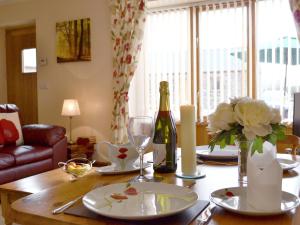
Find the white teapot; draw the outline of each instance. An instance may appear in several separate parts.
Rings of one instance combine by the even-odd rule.
[[[121,170],[125,170],[131,168],[137,159],[139,155],[137,151],[134,146],[130,143],[122,144],[113,144],[109,142],[105,141],[103,141],[98,144],[100,145],[106,145],[108,148],[108,158],[111,163],[118,169]],[[96,150],[100,151],[100,147]]]

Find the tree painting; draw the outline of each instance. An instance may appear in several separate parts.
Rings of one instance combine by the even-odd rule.
[[[64,62],[85,61],[91,61],[91,53],[90,30],[90,18],[84,18],[86,19],[81,19],[56,23],[56,46],[57,62],[60,63]]]

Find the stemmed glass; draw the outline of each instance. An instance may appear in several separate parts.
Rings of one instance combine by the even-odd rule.
[[[129,139],[132,145],[134,145],[136,149],[139,154],[140,162],[140,175],[135,178],[134,180],[140,182],[150,181],[151,179],[146,178],[143,173],[143,157],[145,149],[148,144],[152,138],[153,134],[153,120],[151,117],[145,116],[137,116],[129,119],[128,129],[128,133]]]

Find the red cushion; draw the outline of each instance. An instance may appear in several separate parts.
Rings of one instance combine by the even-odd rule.
[[[22,131],[19,118],[18,112],[14,112],[10,113],[0,113],[0,120],[3,120],[4,118],[4,125],[6,130],[8,127],[9,131],[8,133],[10,137],[11,138],[17,137],[15,136],[18,135],[19,137],[16,141],[12,140],[6,141],[4,142],[8,142],[8,144],[20,145],[23,144],[23,138]],[[13,122],[14,126],[10,125],[12,124],[7,124],[7,121]],[[17,135],[14,128],[16,128],[18,132],[18,134]],[[4,138],[5,137],[4,139],[6,139],[5,134],[3,129]],[[5,144],[6,146],[6,143]]]
[[[13,122],[9,120],[3,119],[1,120],[0,121],[0,128],[1,132],[0,133],[2,133],[4,138],[4,144],[15,144],[16,142],[19,138],[19,134],[17,129]]]
[[[5,140],[4,139],[4,135],[0,126],[0,148],[3,144],[4,146]]]

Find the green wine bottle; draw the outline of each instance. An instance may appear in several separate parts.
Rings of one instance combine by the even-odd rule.
[[[159,111],[156,118],[154,134],[153,145],[153,168],[155,172],[166,173],[175,172],[177,168],[176,145],[176,126],[172,114],[170,110],[169,97],[169,89],[167,81],[160,81],[160,102]]]

